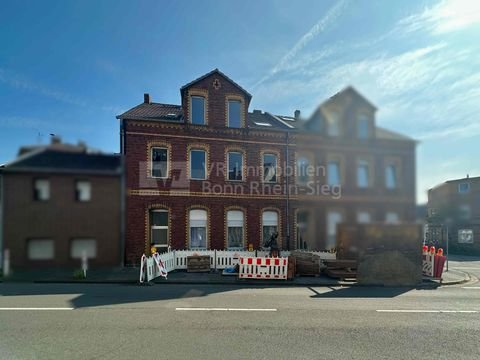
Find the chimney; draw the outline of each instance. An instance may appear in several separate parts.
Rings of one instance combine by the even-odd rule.
[[[253,113],[258,114],[262,114],[262,111],[260,110],[255,109],[254,108]]]
[[[144,103],[146,104],[150,104],[151,102],[150,96],[149,93],[144,93]]]
[[[57,144],[61,144],[61,138],[59,136],[55,135],[54,134],[51,138],[51,143],[52,145]]]
[[[469,174],[467,174],[466,176],[467,180],[469,178]]]
[[[295,110],[294,115],[295,120],[298,120],[300,117],[301,111],[299,110]]]

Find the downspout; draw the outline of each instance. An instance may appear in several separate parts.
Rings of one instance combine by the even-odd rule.
[[[286,156],[285,163],[285,167],[286,189],[286,223],[287,237],[286,235],[287,250],[290,250],[290,211],[289,207],[290,202],[289,173],[289,168],[288,170],[289,162],[289,133],[287,130],[286,135],[286,141],[285,158]]]
[[[121,119],[120,122],[120,266],[125,266],[126,238],[126,185],[125,162],[125,136],[124,119]]]

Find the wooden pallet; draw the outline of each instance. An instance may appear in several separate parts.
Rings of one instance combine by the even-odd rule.
[[[210,272],[210,256],[208,255],[202,255],[200,256],[188,256],[187,259],[187,272]]]

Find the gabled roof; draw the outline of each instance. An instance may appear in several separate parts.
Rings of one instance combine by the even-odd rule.
[[[328,104],[328,103],[340,98],[345,95],[349,93],[352,94],[360,99],[375,111],[377,110],[376,106],[371,103],[371,102],[352,86],[350,85],[345,88],[341,90],[322,103],[320,106],[321,107]]]
[[[44,148],[45,149],[39,149],[23,155],[7,164],[0,166],[0,171],[11,172],[58,172],[81,173],[108,174],[119,174],[121,169],[121,163],[120,156],[116,155],[82,153]]]
[[[117,119],[147,120],[160,120],[173,121],[180,122],[183,118],[183,112],[182,107],[178,105],[155,103],[142,103],[127,111],[122,114],[117,116]]]
[[[252,97],[252,96],[248,91],[241,87],[241,86],[226,75],[217,68],[213,70],[188,83],[181,87],[180,91],[183,96],[184,91],[191,86],[196,83],[214,74],[217,74],[221,76],[245,93],[249,99],[249,101]]]

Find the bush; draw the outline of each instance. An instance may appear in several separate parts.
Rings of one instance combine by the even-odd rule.
[[[81,280],[86,278],[86,277],[82,269],[78,269],[74,271],[73,275],[74,279],[76,279]]]

